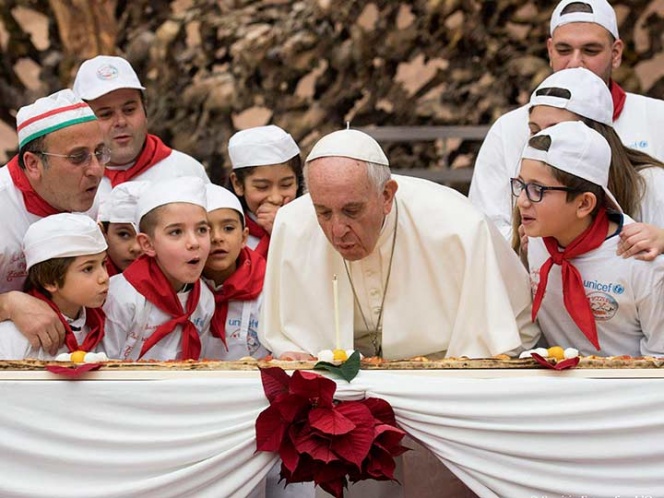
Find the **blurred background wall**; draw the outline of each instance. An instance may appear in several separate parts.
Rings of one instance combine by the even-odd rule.
[[[306,152],[320,135],[344,126],[393,125],[464,125],[489,124],[502,113],[526,102],[532,89],[550,73],[545,48],[550,14],[557,1],[493,0],[415,0],[407,3],[394,0],[355,1],[347,0],[0,0],[0,155],[12,155],[16,149],[15,116],[17,109],[41,96],[71,85],[79,63],[100,53],[122,55],[130,60],[147,90],[150,129],[174,147],[193,155],[207,166],[212,178],[220,183],[225,178],[227,138],[238,129],[272,122],[288,130]],[[625,89],[664,99],[664,0],[619,0],[612,3],[618,14],[620,33],[626,44],[623,66],[614,76]],[[387,144],[387,148],[394,168],[471,166],[478,144],[455,141]]]

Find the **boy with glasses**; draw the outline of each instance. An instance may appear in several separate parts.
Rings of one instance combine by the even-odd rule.
[[[615,255],[622,226],[634,222],[622,210],[607,186],[611,157],[610,145],[600,134],[578,121],[560,123],[541,131],[531,138],[524,150],[518,178],[511,178],[511,187],[529,243],[528,255],[531,279],[534,291],[533,320],[537,317],[543,334],[549,344],[577,348],[581,354],[605,356],[624,355],[636,356],[664,354],[664,315],[660,304],[664,295],[664,259],[660,256],[651,263]]]
[[[55,352],[64,337],[64,328],[53,311],[42,302],[20,292],[27,275],[25,258],[21,244],[26,231],[31,224],[50,215],[65,212],[84,212],[92,207],[109,156],[99,124],[91,108],[69,90],[62,90],[21,108],[17,114],[17,128],[19,143],[19,153],[0,169],[0,211],[4,219],[0,227],[0,320],[11,319],[17,327],[29,340],[33,347]]]
[[[550,22],[550,37],[547,42],[550,65],[554,73],[569,68],[584,67],[599,76],[607,86],[611,94],[612,106],[609,110],[615,130],[625,145],[648,154],[660,160],[664,160],[664,141],[660,139],[661,130],[664,125],[664,101],[624,91],[612,78],[612,71],[620,67],[624,46],[619,37],[617,18],[613,7],[605,0],[561,0],[553,11]],[[512,233],[512,207],[505,177],[513,176],[518,169],[520,155],[529,137],[528,112],[530,106],[526,104],[501,116],[491,127],[478,154],[469,193],[470,201],[490,218],[509,241]]]

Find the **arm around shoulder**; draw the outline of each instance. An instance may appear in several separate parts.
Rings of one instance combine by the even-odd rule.
[[[44,302],[20,291],[11,291],[0,295],[0,319],[5,320],[11,320],[19,331],[25,336],[33,348],[41,348],[54,355],[63,343],[65,334],[64,327],[56,313]]]

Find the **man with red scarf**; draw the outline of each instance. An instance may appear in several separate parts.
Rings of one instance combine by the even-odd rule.
[[[106,142],[111,150],[111,158],[100,186],[93,213],[95,214],[100,202],[110,194],[112,188],[127,181],[138,180],[155,182],[182,176],[198,176],[207,183],[209,180],[202,164],[190,156],[165,145],[159,137],[148,133],[148,122],[145,103],[144,88],[130,63],[121,57],[101,55],[85,61],[80,67],[73,85],[74,92],[91,106],[98,119]]]
[[[11,320],[30,342],[33,347],[55,352],[64,339],[65,330],[57,316],[47,304],[21,292],[27,275],[25,258],[22,247],[22,239],[30,225],[47,216],[58,213],[88,211],[92,206],[110,153],[105,145],[101,129],[93,112],[87,104],[76,98],[71,90],[62,90],[19,109],[16,120],[20,152],[0,171],[0,209],[3,219],[0,229],[0,320]]]
[[[550,30],[551,35],[547,43],[550,65],[554,72],[567,68],[585,67],[603,79],[611,91],[613,102],[613,126],[625,145],[647,153],[660,160],[664,160],[664,142],[658,136],[664,125],[664,101],[625,92],[611,77],[612,71],[620,66],[624,46],[619,37],[615,12],[607,0],[563,0],[557,5],[551,17]],[[475,206],[485,212],[507,239],[511,237],[511,225],[512,207],[507,179],[517,175],[520,155],[529,137],[528,120],[528,104],[500,117],[491,127],[477,157],[469,197]]]

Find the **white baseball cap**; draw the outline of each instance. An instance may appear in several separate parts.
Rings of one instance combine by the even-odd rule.
[[[611,148],[603,136],[580,121],[572,121],[570,122],[563,122],[542,130],[531,138],[542,136],[548,136],[551,140],[551,144],[547,151],[536,149],[527,144],[522,154],[522,159],[529,159],[541,161],[553,167],[581,178],[600,186],[604,189],[608,206],[621,213],[622,209],[613,195],[608,189],[609,172],[611,164]]]
[[[99,208],[97,220],[101,222],[120,223],[131,223],[136,231],[139,231],[135,224],[138,200],[143,192],[149,187],[150,183],[145,181],[128,181],[114,187],[111,192],[102,202]]]
[[[245,129],[237,132],[229,140],[228,150],[233,169],[258,166],[281,164],[298,155],[300,151],[292,136],[276,125],[268,125]]]
[[[227,189],[218,185],[210,183],[205,184],[207,201],[207,211],[208,213],[218,209],[231,209],[236,210],[239,214],[243,223],[245,222],[244,213],[240,202],[236,195],[235,195]]]
[[[37,264],[54,258],[69,257],[98,254],[106,250],[108,246],[99,226],[87,214],[61,213],[45,217],[37,221],[28,227],[23,239],[23,251],[25,255],[27,270]]]
[[[530,100],[530,107],[542,105],[565,109],[578,115],[613,127],[613,100],[607,84],[598,76],[588,69],[582,68],[570,68],[555,72],[543,81],[532,94]],[[553,89],[562,90],[557,92]]]
[[[331,133],[323,137],[315,144],[305,162],[309,162],[322,157],[345,157],[386,166],[389,166],[389,162],[384,152],[376,140],[369,135],[361,131],[352,129],[343,129]]]
[[[73,90],[78,97],[84,100],[94,100],[115,90],[127,88],[141,90],[145,90],[129,62],[122,57],[99,55],[82,63],[77,73],[73,86]]]
[[[35,139],[63,128],[97,119],[89,105],[76,97],[72,90],[64,89],[42,98],[29,105],[24,106],[19,109],[16,117],[19,148]]]
[[[165,205],[173,203],[187,203],[200,206],[206,210],[206,193],[205,184],[201,178],[192,176],[183,176],[152,183],[142,192],[137,202],[135,226],[140,227],[140,221],[147,213],[156,208]]]
[[[562,0],[555,8],[551,17],[550,26],[550,34],[552,35],[556,28],[563,25],[576,22],[583,22],[599,24],[612,34],[615,39],[619,39],[616,15],[612,6],[605,0]],[[562,12],[568,5],[574,3],[580,3],[585,4],[590,7],[591,12],[573,12],[562,14]]]

